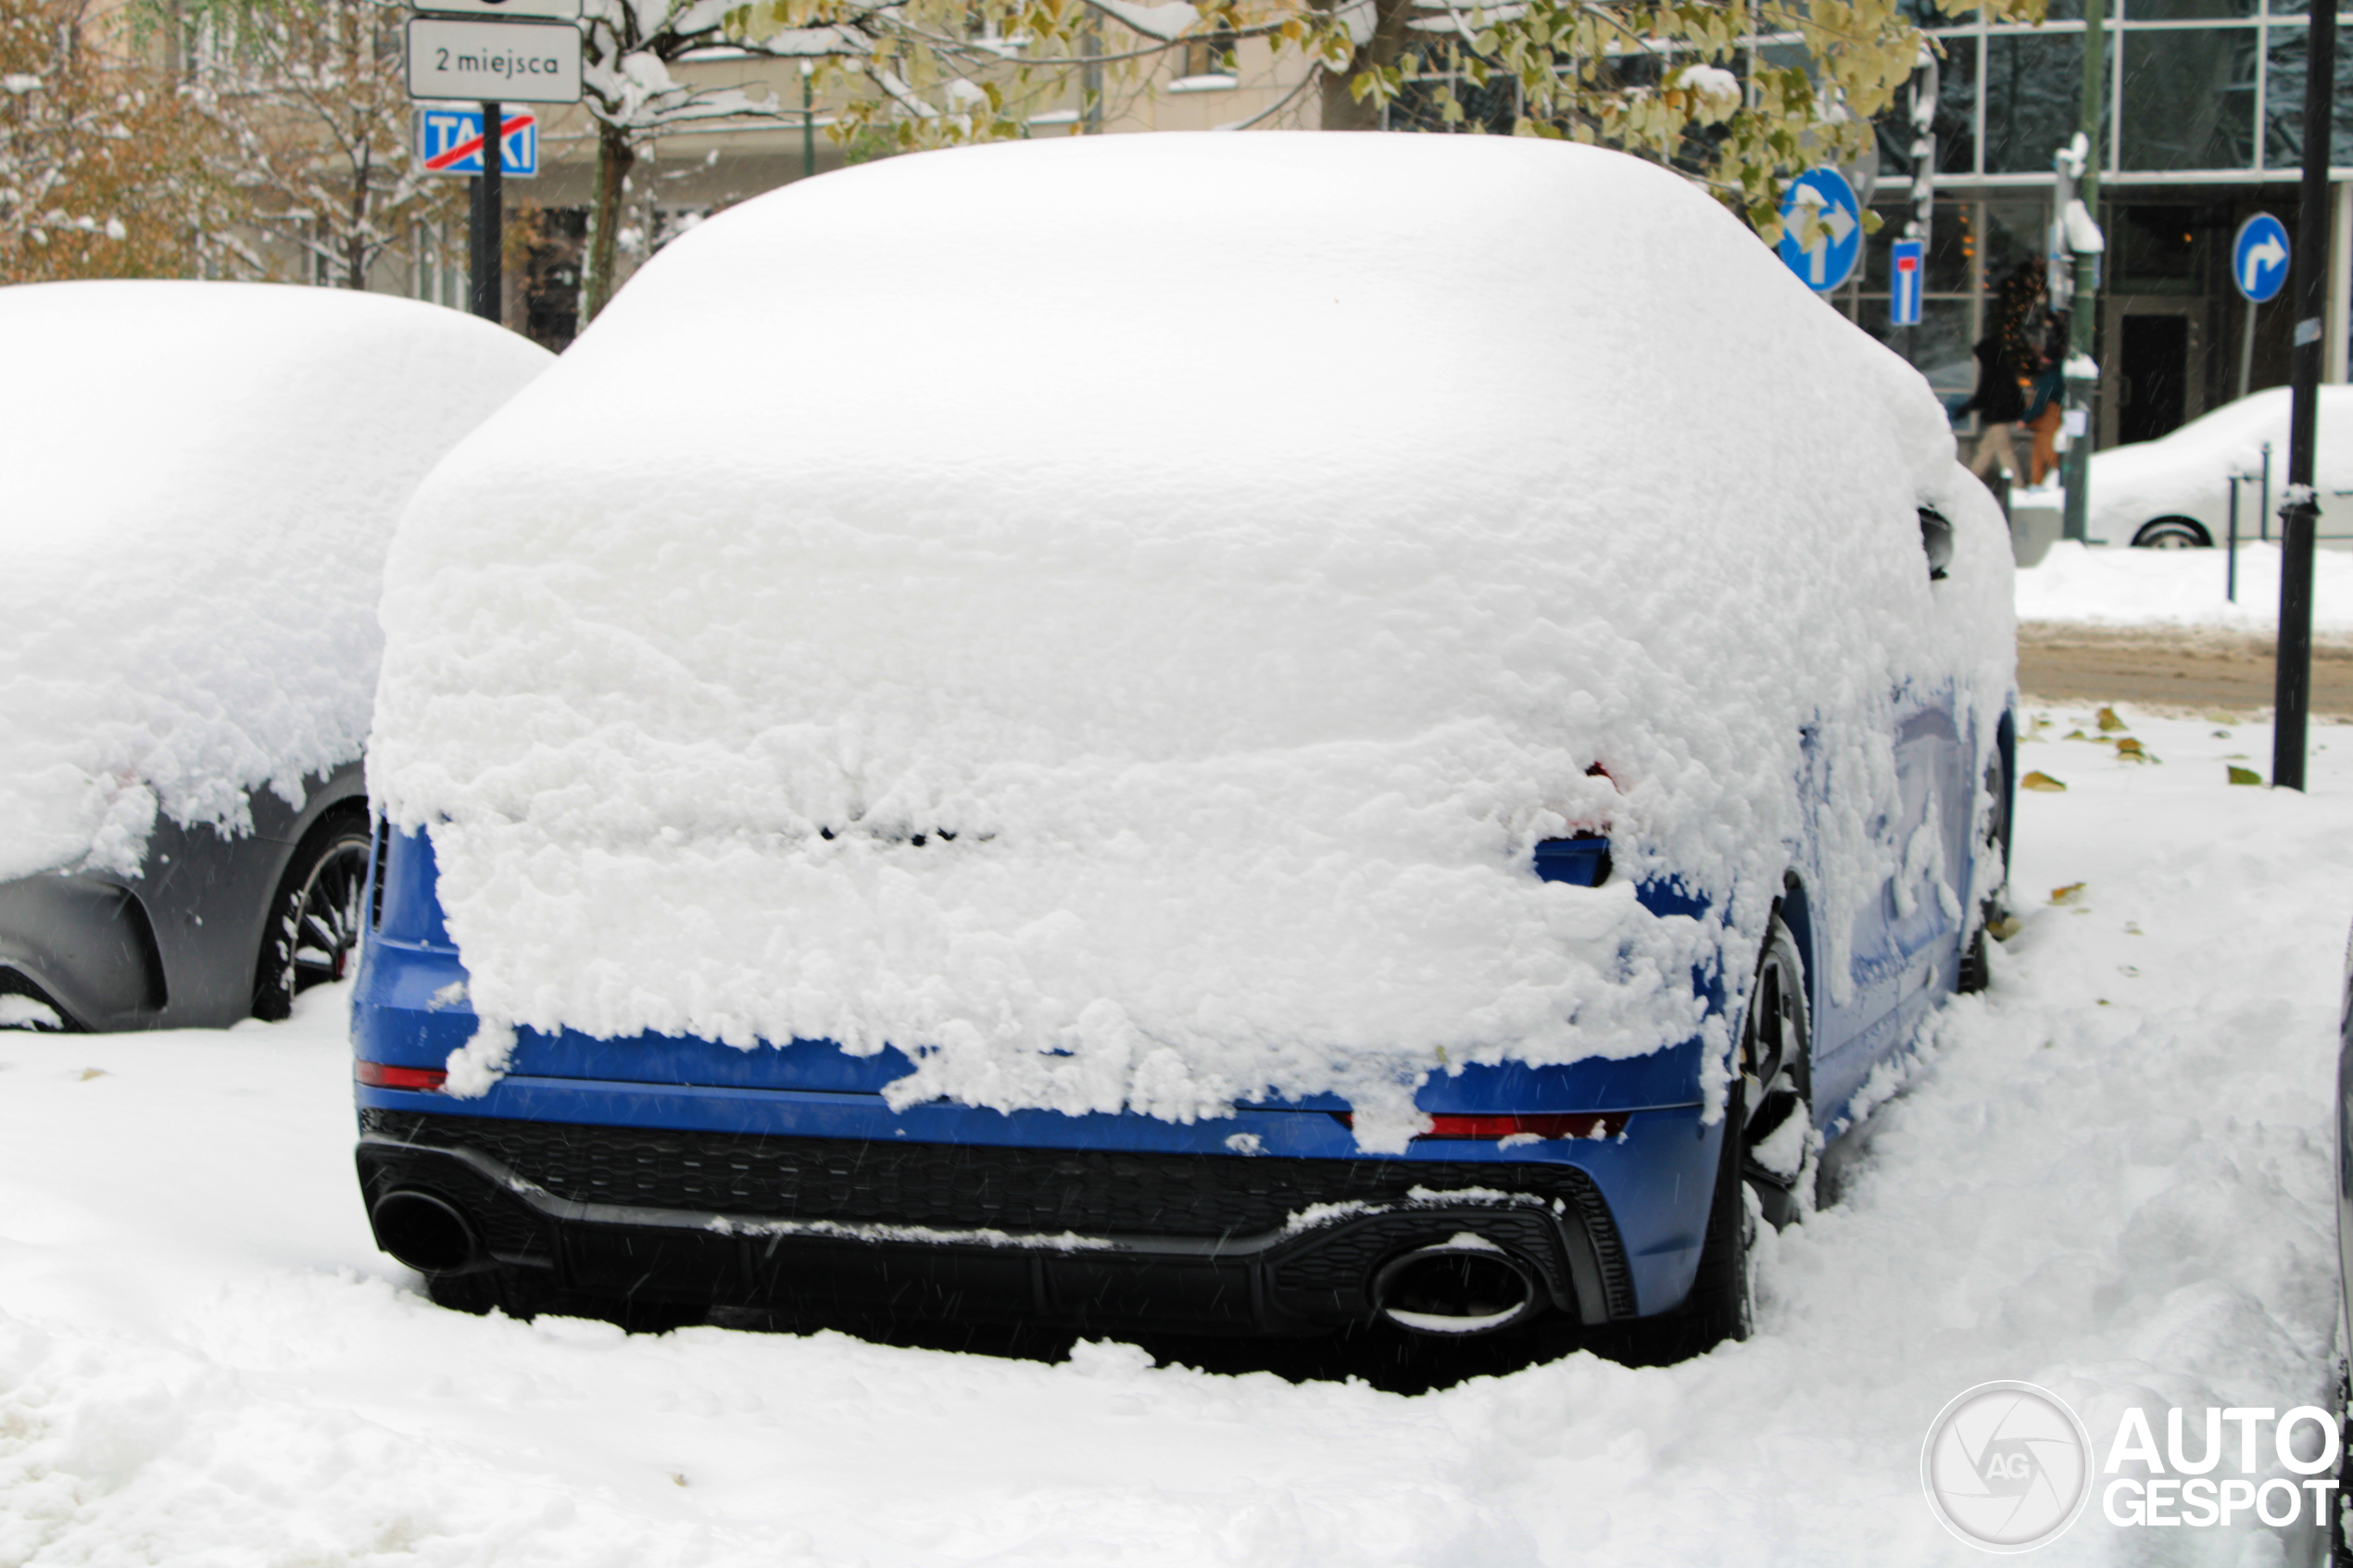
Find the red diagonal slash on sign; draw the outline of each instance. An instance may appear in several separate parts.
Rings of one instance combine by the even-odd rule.
[[[485,142],[485,136],[477,135],[454,145],[441,154],[428,159],[425,166],[428,170],[438,171],[448,168],[471,156],[480,153]],[[501,120],[500,132],[501,139],[531,123],[532,115],[524,113]]]

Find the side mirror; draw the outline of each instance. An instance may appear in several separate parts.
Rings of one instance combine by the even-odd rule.
[[[1918,511],[1923,546],[1929,563],[1931,582],[1945,579],[1954,551],[1952,525],[1935,510],[1923,508]]]

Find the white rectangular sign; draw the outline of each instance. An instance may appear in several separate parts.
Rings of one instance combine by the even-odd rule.
[[[582,39],[576,27],[565,22],[475,21],[418,17],[408,21],[408,85],[412,99],[575,104],[581,97]]]
[[[422,12],[469,17],[492,17],[573,19],[578,18],[580,0],[422,0],[413,7]]]

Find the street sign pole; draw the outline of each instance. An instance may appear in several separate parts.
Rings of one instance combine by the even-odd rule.
[[[459,14],[411,16],[405,30],[409,97],[420,102],[479,102],[481,116],[481,174],[472,180],[470,231],[470,307],[472,313],[491,321],[504,321],[502,272],[504,99],[534,104],[574,103],[582,96],[582,38],[568,18],[576,16],[580,0],[425,0],[425,9]],[[536,130],[530,157],[524,159],[524,173],[535,165]]]
[[[471,312],[493,322],[503,322],[502,241],[503,237],[502,106],[495,101],[482,104],[484,133],[482,153],[483,173],[471,182]]]
[[[2077,248],[2070,235],[2075,272],[2070,283],[2069,349],[2063,370],[2064,401],[2063,428],[2068,441],[2063,466],[2064,501],[2061,536],[2075,541],[2087,540],[2088,460],[2093,446],[2092,414],[2097,389],[2097,371],[2094,358],[2101,249]],[[2106,71],[2104,0],[2086,0],[2078,135],[2070,153],[2081,151],[2081,161],[2069,157],[2069,206],[2055,215],[2066,225],[2075,203],[2081,203],[2092,232],[2096,234]]]
[[[2293,257],[2296,307],[2293,351],[2287,488],[2282,512],[2284,533],[2275,684],[2273,786],[2303,790],[2305,786],[2314,551],[2318,508],[2313,487],[2318,383],[2322,373],[2329,255],[2329,157],[2333,139],[2335,7],[2316,6],[2309,19],[2298,238]]]

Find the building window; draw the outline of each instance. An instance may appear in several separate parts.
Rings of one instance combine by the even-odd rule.
[[[2117,165],[2125,170],[2252,169],[2255,159],[2254,132],[2259,35],[2254,28],[2211,29],[2134,29],[2124,35],[2123,69],[2117,119],[2120,135]]]
[[[1180,82],[1201,87],[1215,85],[1235,85],[1238,82],[1238,53],[1240,39],[1231,31],[1219,30],[1201,37],[1185,40],[1181,45]]]
[[[2061,33],[2022,32],[1990,35],[1986,41],[1984,109],[1984,172],[2049,174],[2053,153],[2069,141],[2077,129],[2080,112],[2083,39],[2080,31]]]

